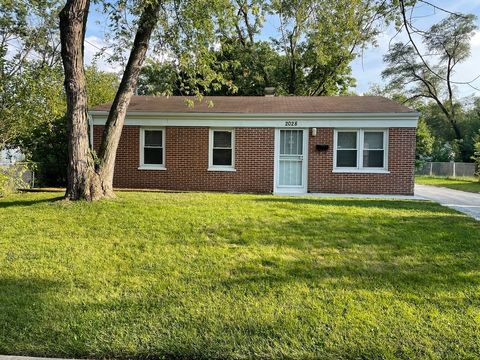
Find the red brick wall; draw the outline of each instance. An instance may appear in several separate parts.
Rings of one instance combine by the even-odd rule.
[[[172,190],[196,190],[268,193],[273,192],[274,140],[274,128],[235,128],[235,172],[207,171],[208,161],[209,128],[205,127],[198,128],[186,127],[166,127],[165,164],[167,170],[138,170],[139,164],[139,127],[133,126],[124,126],[117,154],[114,179],[114,186],[120,188],[148,188]],[[103,126],[94,126],[94,144],[97,149],[102,135]]]
[[[311,129],[309,135],[309,163],[308,186],[309,192],[341,193],[390,194],[398,194],[409,195],[413,194],[415,153],[415,128],[390,128],[388,146],[388,166],[389,174],[347,173],[333,173],[333,138],[334,128],[319,128],[315,137],[311,136]],[[330,148],[326,151],[316,151],[315,144],[328,144]]]
[[[139,170],[139,126],[126,126],[123,130],[117,154],[114,181],[114,186],[121,188],[145,188],[175,190],[197,190],[269,193],[273,191],[274,151],[274,128],[235,128],[235,164],[236,172],[207,171],[208,165],[208,143],[209,131],[207,127],[196,128],[188,127],[166,127],[166,170]],[[415,128],[389,128],[389,174],[337,173],[333,173],[333,128],[318,128],[316,137],[312,137],[309,129],[309,141],[308,192],[347,193],[413,194],[415,150]],[[94,144],[97,149],[100,142],[103,126],[94,126]],[[329,144],[328,151],[316,151],[315,144]]]

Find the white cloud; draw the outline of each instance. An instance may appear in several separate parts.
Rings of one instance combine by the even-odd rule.
[[[111,66],[113,65],[106,61],[110,50],[106,49],[108,45],[104,40],[99,37],[95,36],[89,36],[85,38],[84,49],[84,54],[85,64],[88,65],[95,63],[100,70],[108,72],[117,72],[121,70],[121,66]]]

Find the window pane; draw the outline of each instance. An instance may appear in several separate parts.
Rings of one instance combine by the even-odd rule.
[[[163,164],[163,148],[144,148],[144,164]]]
[[[384,133],[382,132],[365,132],[364,135],[364,149],[383,149],[383,137]]]
[[[230,149],[213,149],[213,165],[222,165],[231,166],[232,164],[232,150]]]
[[[384,151],[382,150],[364,150],[363,155],[363,167],[368,167],[383,168],[384,166],[383,162],[384,158]]]
[[[285,155],[301,155],[303,152],[303,130],[281,130],[280,135],[280,154]]]
[[[338,132],[338,136],[337,147],[339,149],[356,149],[357,145],[356,146],[357,140],[357,133],[355,132]]]
[[[214,141],[213,146],[215,147],[230,148],[231,146],[231,132],[225,131],[214,131]]]
[[[279,185],[284,186],[302,186],[302,161],[288,160],[280,160],[279,165],[280,166],[279,173],[280,173],[279,180]]]
[[[357,167],[357,151],[355,150],[339,150],[341,151],[337,151],[337,167]]]
[[[145,130],[145,146],[162,146],[162,131],[160,130]]]

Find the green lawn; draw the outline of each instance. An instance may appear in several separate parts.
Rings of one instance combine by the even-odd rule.
[[[418,184],[430,185],[450,188],[452,189],[470,192],[476,193],[480,193],[480,181],[476,178],[453,178],[445,177],[423,176],[416,176],[414,181]]]
[[[480,224],[464,215],[430,202],[297,198],[250,195],[196,193],[118,193],[118,200],[91,204],[60,202],[61,193],[29,193],[0,200],[0,353],[73,357],[170,358],[359,358],[478,358],[480,354]]]

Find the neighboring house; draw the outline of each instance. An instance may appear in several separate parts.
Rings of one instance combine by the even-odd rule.
[[[313,192],[336,193],[402,194],[413,194],[415,153],[415,136],[418,114],[410,109],[383,97],[206,97],[193,107],[187,107],[185,97],[137,97],[131,99],[117,153],[114,181],[114,186],[119,188],[184,190],[191,191],[222,191],[289,194]],[[94,107],[90,113],[92,119],[91,134],[93,146],[98,149],[110,104]]]

